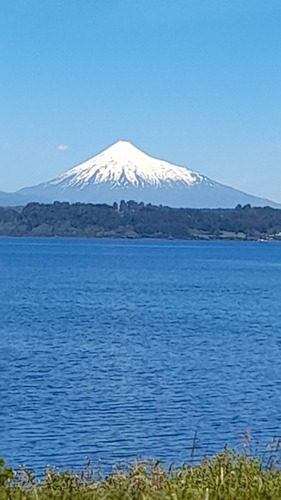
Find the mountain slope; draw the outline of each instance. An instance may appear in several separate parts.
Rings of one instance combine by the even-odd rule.
[[[25,196],[25,195],[18,192],[14,193],[11,193],[0,191],[0,206],[23,206],[30,201],[29,195]]]
[[[180,166],[174,165],[163,160],[156,159],[144,153],[127,141],[119,141],[97,155],[51,180],[35,186],[21,189],[18,193],[26,199],[33,201],[48,202],[59,201],[105,203],[111,204],[115,201],[119,202],[123,199],[147,203],[167,205],[174,207],[212,208],[219,207],[224,208],[233,207],[240,203],[244,205],[249,203],[256,206],[265,206],[280,207],[280,205],[265,199],[258,198],[218,183],[202,175]]]
[[[202,177],[183,167],[178,167],[167,162],[150,157],[126,141],[119,141],[98,155],[66,172],[49,183],[63,187],[76,187],[83,190],[91,184],[102,184],[107,183],[113,188],[127,188],[132,187],[139,188],[143,188],[147,186],[153,186],[159,188],[166,187],[171,188],[175,182],[187,187],[193,185],[197,182],[201,181]]]

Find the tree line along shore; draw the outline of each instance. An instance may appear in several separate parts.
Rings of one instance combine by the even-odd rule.
[[[268,207],[255,207],[238,205],[232,209],[207,209],[173,208],[142,203],[121,201],[112,205],[57,202],[50,204],[30,203],[23,207],[0,207],[0,236],[50,237],[123,238],[131,238],[178,239],[189,240],[193,239],[206,240],[281,240],[281,210]]]

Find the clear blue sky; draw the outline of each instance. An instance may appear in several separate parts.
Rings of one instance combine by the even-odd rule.
[[[0,0],[0,66],[1,70],[0,117],[0,190],[12,190],[49,179],[100,151],[119,139],[127,139],[149,154],[189,167],[225,184],[281,202],[281,0]]]

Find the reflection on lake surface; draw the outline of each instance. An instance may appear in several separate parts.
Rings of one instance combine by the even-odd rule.
[[[5,239],[0,239],[0,310],[1,314],[0,377],[0,453],[13,467],[22,462],[39,470],[48,463],[63,466],[82,467],[89,456],[94,462],[100,459],[105,466],[119,460],[135,457],[162,457],[166,463],[188,461],[195,431],[198,439],[196,452],[198,456],[219,451],[226,444],[240,447],[245,429],[251,428],[253,448],[261,449],[276,436],[280,436],[281,370],[281,245],[276,243],[141,241],[45,239]]]

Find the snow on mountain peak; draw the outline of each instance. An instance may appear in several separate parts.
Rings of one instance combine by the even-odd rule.
[[[250,204],[256,206],[271,206],[275,208],[281,207],[269,200],[258,198],[221,184],[207,177],[198,174],[186,168],[172,164],[166,161],[154,158],[146,154],[127,141],[120,140],[97,155],[48,182],[43,182],[38,185],[24,188],[17,192],[19,196],[18,201],[13,201],[13,205],[30,202],[49,203],[56,201],[75,203],[113,204],[117,202],[133,200],[138,203],[160,205],[181,208],[187,207],[194,208],[233,208],[239,204],[243,205]]]
[[[92,184],[109,184],[112,189],[120,187],[143,187],[147,186],[162,187],[170,187],[175,184],[181,185],[189,187],[202,182],[203,177],[196,173],[184,167],[177,166],[165,161],[154,158],[146,154],[127,141],[123,140],[119,140],[111,146],[97,155],[75,167],[49,182],[48,185],[59,185],[64,189],[69,187],[83,189]]]

